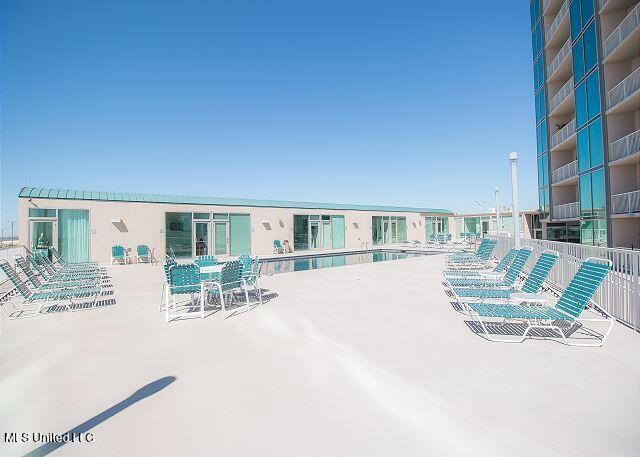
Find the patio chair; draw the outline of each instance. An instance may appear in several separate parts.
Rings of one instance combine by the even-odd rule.
[[[120,245],[116,245],[112,247],[111,256],[111,266],[116,262],[121,263],[119,264],[126,265],[128,262],[128,257],[124,247]]]
[[[484,238],[475,254],[455,255],[452,257],[447,258],[447,264],[451,267],[458,267],[463,266],[470,269],[473,268],[483,268],[491,261],[491,257],[497,243],[497,240]]]
[[[46,255],[36,253],[32,255],[26,254],[31,264],[45,281],[58,280],[85,279],[90,279],[105,278],[105,272],[99,269],[97,270],[93,269],[85,270],[58,268],[52,263]]]
[[[545,250],[539,257],[530,273],[520,289],[512,285],[505,288],[454,288],[452,291],[458,302],[464,307],[463,303],[472,300],[483,300],[488,299],[509,300],[512,294],[520,292],[530,294],[537,294],[542,287],[548,275],[555,264],[559,255],[557,251]]]
[[[38,316],[44,307],[62,306],[71,311],[81,305],[81,309],[94,308],[102,291],[100,285],[49,290],[31,290],[6,260],[2,259],[0,263],[0,267],[13,286],[11,290],[3,296],[0,302],[0,308],[8,319],[18,319]],[[5,310],[5,305],[10,305],[14,310],[9,313]],[[85,302],[81,303],[76,302],[80,299],[89,299],[89,303]]]
[[[63,267],[79,267],[84,268],[91,267],[98,268],[98,262],[90,261],[81,262],[73,263],[64,261],[64,260],[56,248],[50,245],[49,250],[55,260],[53,263]]]
[[[537,329],[550,331],[558,335],[567,345],[587,347],[602,346],[610,334],[614,321],[612,316],[593,302],[592,297],[611,269],[612,263],[609,259],[589,258],[584,261],[559,299],[554,306],[535,306],[508,304],[478,303],[468,303],[472,320],[477,320],[482,328],[483,334],[488,340],[498,342],[522,342],[532,330]],[[590,332],[598,338],[598,343],[570,342],[569,338],[583,323],[607,323],[608,326],[603,335]],[[505,331],[514,327],[508,324],[515,322],[524,324],[525,328],[522,335],[512,338],[507,338],[493,335],[487,328],[489,321],[500,320],[502,328],[506,325]],[[585,309],[595,314],[600,314],[600,318],[580,318]],[[535,335],[536,339],[541,336]]]
[[[52,262],[48,256],[36,253],[36,259],[48,269],[48,271],[52,272],[57,275],[106,275],[106,271],[104,268],[91,264],[84,265],[76,264],[69,264],[61,265],[61,264]]]
[[[136,248],[136,263],[147,263],[151,264],[152,261],[151,252],[148,246],[146,245],[138,245]]]
[[[194,263],[200,267],[213,266],[218,265],[218,260],[215,256],[211,255],[202,255],[198,256],[194,259]],[[205,281],[206,280],[214,280],[218,277],[218,273],[205,273],[201,272],[201,280]]]
[[[520,250],[513,248],[508,252],[492,270],[485,272],[491,274],[500,273],[504,273],[511,264]],[[458,269],[445,269],[443,272],[444,277],[476,277],[481,278],[484,272],[476,270]]]
[[[205,305],[204,294],[204,288],[200,280],[200,276],[199,267],[195,264],[173,264],[168,267],[168,281],[165,299],[165,316],[166,322],[182,317],[192,317],[197,316],[204,318]],[[193,308],[194,304],[199,303],[199,313],[189,312],[190,311],[181,312],[177,312],[176,295],[190,295],[189,309]],[[170,311],[173,307],[173,312]]]
[[[283,247],[280,241],[281,240],[274,240],[273,242],[274,250],[273,252],[277,254],[282,254],[284,251]]]
[[[262,264],[260,262],[258,258],[252,258],[247,255],[241,255],[238,260],[242,263],[242,272],[241,276],[243,283],[243,287],[245,291],[245,297],[247,305],[249,304],[249,300],[248,293],[249,287],[252,287],[258,296],[259,304],[263,305],[261,289],[258,283]]]
[[[222,269],[218,280],[207,283],[204,283],[206,289],[207,295],[218,295],[220,298],[221,304],[223,311],[227,311],[227,305],[235,299],[234,292],[237,290],[243,290],[243,282],[242,275],[243,269],[242,262],[237,260],[225,263]],[[248,297],[247,299],[247,306],[248,304]]]
[[[449,289],[465,287],[482,287],[486,288],[509,287],[517,280],[523,269],[526,262],[530,256],[532,251],[531,247],[526,247],[520,249],[515,258],[510,265],[504,277],[505,278],[494,279],[489,277],[481,278],[446,278],[445,282]]]

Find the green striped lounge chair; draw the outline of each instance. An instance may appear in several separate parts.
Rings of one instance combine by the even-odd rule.
[[[480,287],[487,288],[507,288],[512,286],[518,278],[531,254],[532,250],[529,246],[520,249],[515,258],[507,270],[504,278],[496,279],[490,277],[480,278],[448,278],[444,281],[450,290],[463,287],[472,288],[476,288]]]
[[[0,268],[13,286],[12,290],[3,296],[0,308],[8,319],[17,319],[34,317],[38,316],[44,307],[62,306],[71,311],[82,309],[94,308],[102,291],[100,285],[50,290],[37,289],[32,291],[5,259],[1,259]],[[9,312],[4,307],[11,308]]]
[[[482,249],[479,248],[478,253],[475,255],[468,257],[449,259],[447,262],[450,267],[459,267],[463,266],[467,268],[481,268],[487,265],[491,260],[492,254],[498,241],[494,239],[487,239],[486,243],[482,248],[482,242],[481,245]]]
[[[488,273],[505,273],[507,269],[515,258],[519,250],[514,248],[510,250],[492,270],[488,271]],[[452,277],[475,277],[482,278],[482,272],[475,270],[451,269],[446,269],[442,271],[445,278]]]
[[[77,262],[72,263],[64,261],[64,260],[58,251],[55,247],[51,246],[49,250],[55,260],[54,263],[62,267],[66,267],[89,268],[99,268],[98,263],[93,261]]]
[[[146,245],[138,245],[136,248],[136,263],[147,263],[151,264],[152,257],[151,256],[151,252],[148,246]]]
[[[511,294],[520,292],[524,293],[535,294],[539,292],[556,262],[559,255],[557,251],[545,250],[539,257],[523,285],[521,289],[512,286],[505,288],[454,288],[452,291],[458,302],[464,307],[464,302],[473,301],[481,301],[489,299],[494,300],[509,300]]]
[[[59,264],[51,261],[48,256],[36,254],[36,258],[50,271],[57,275],[63,274],[68,275],[82,275],[101,276],[106,275],[106,271],[102,268],[93,265],[87,266],[77,266],[74,264],[69,264],[62,266]]]
[[[198,265],[194,264],[173,264],[168,267],[168,279],[165,308],[165,316],[166,322],[185,317],[189,318],[194,317],[204,318],[205,309],[204,290],[200,278],[200,273]],[[186,308],[182,304],[180,312],[177,304],[176,297],[181,295],[190,295],[190,300]],[[200,307],[198,314],[191,310],[196,306]]]
[[[478,246],[475,252],[467,251],[457,252],[447,255],[447,260],[465,259],[477,256],[481,254],[486,248],[489,242],[490,238],[484,238]],[[431,235],[433,238],[433,242],[437,241],[435,235]]]
[[[125,248],[121,245],[116,245],[112,247],[111,256],[111,265],[115,263],[119,263],[125,266],[128,262],[128,257],[126,253]]]
[[[38,273],[43,280],[48,281],[56,280],[63,281],[68,281],[74,279],[98,279],[104,277],[100,271],[60,271],[56,269],[50,261],[47,256],[38,254],[37,253],[32,255],[27,254],[27,258],[33,267]]]
[[[559,299],[554,306],[536,306],[509,304],[485,303],[468,303],[472,320],[478,321],[482,329],[484,337],[491,341],[504,342],[522,342],[534,328],[553,332],[565,343],[572,346],[590,347],[603,345],[610,334],[614,321],[611,315],[600,307],[591,299],[611,269],[612,263],[609,259],[589,258],[584,261]],[[608,326],[603,333],[588,332],[597,338],[597,342],[586,342],[582,337],[570,338],[573,332],[580,326],[595,323],[602,323]],[[525,327],[522,335],[507,337],[502,329],[509,331],[513,326],[507,325],[514,322],[524,323]],[[581,318],[582,314],[586,309],[599,317],[593,318]],[[499,320],[494,333],[490,332],[488,328],[490,322]]]
[[[24,257],[18,255],[15,258],[15,262],[17,267],[23,274],[27,281],[33,288],[42,290],[59,289],[74,287],[88,287],[97,285],[100,279],[78,279],[56,280],[45,282],[40,278],[37,272],[32,269],[27,261]]]

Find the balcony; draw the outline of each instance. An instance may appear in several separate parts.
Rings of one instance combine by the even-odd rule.
[[[572,137],[576,132],[576,123],[575,119],[573,119],[561,129],[551,137],[551,147],[552,149],[560,145]]]
[[[577,160],[569,163],[556,169],[552,173],[552,183],[555,184],[568,180],[572,178],[577,177],[578,173],[578,164]]]
[[[609,153],[610,162],[618,161],[629,157],[640,152],[640,129],[630,134],[611,143]]]
[[[555,47],[560,45],[568,36],[569,32],[568,9],[568,0],[565,0],[552,23],[545,33],[545,45],[548,47]]]
[[[570,203],[560,205],[553,206],[553,220],[566,219],[575,219],[579,217],[579,202],[574,202]]]
[[[566,67],[571,70],[571,59],[568,59],[572,52],[571,39],[567,39],[567,40],[558,53],[547,67],[547,77],[550,82],[556,79],[554,74],[561,66],[565,67],[563,64],[567,63]]]
[[[573,110],[573,103],[568,103],[573,100],[573,98],[569,99],[569,96],[573,94],[574,90],[574,85],[573,78],[570,78],[558,92],[553,96],[549,102],[549,116],[553,115],[557,108],[558,108],[562,105],[563,110],[558,110],[558,114],[567,114]]]
[[[604,61],[605,63],[632,58],[638,54],[639,41],[640,21],[640,2],[626,17],[604,42],[603,47]]]
[[[640,67],[639,67],[622,81],[609,91],[607,95],[607,106],[608,110],[607,114],[613,114],[628,111],[635,111],[640,105]]]
[[[640,212],[640,191],[634,191],[625,193],[613,195],[611,202],[611,214],[632,214]]]

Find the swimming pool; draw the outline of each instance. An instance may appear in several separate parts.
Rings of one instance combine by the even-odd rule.
[[[415,257],[435,254],[435,252],[421,252],[399,251],[386,250],[382,251],[366,251],[352,252],[341,254],[321,254],[282,259],[272,259],[264,260],[262,265],[261,274],[273,274],[336,267],[359,264],[403,259],[411,257]]]

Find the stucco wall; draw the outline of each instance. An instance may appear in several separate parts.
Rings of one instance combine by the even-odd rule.
[[[64,209],[80,209],[89,210],[90,226],[90,258],[101,263],[109,263],[111,247],[115,244],[120,244],[133,250],[139,244],[145,244],[155,250],[155,258],[162,259],[165,253],[165,212],[198,212],[241,213],[250,214],[251,222],[251,250],[253,255],[264,255],[272,253],[274,239],[287,240],[293,245],[293,214],[345,215],[345,248],[358,249],[365,243],[372,243],[372,215],[405,216],[407,223],[407,239],[425,241],[424,215],[420,213],[303,209],[175,204],[44,199],[32,198],[33,199],[19,198],[20,243],[29,246],[29,237],[28,207]],[[121,219],[124,224],[118,225],[112,223],[112,219]]]

